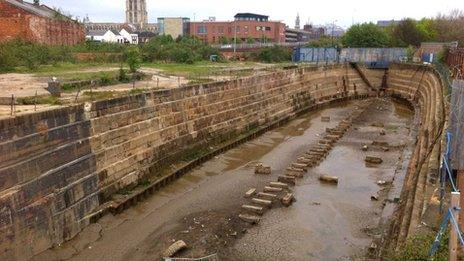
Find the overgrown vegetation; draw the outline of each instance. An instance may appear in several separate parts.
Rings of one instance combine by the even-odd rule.
[[[24,66],[29,71],[37,71],[39,66],[50,65],[57,65],[60,63],[77,63],[77,54],[88,54],[97,61],[108,63],[118,63],[123,62],[128,64],[131,72],[135,72],[140,66],[142,62],[171,62],[191,64],[198,61],[209,60],[211,55],[219,55],[219,51],[197,39],[192,37],[180,37],[175,40],[170,36],[160,36],[152,39],[148,44],[136,46],[123,45],[119,44],[88,42],[74,46],[49,46],[16,40],[0,44],[0,72],[7,72],[17,70]]]
[[[256,52],[252,53],[251,58],[254,60],[269,63],[271,63],[288,62],[292,60],[292,51],[291,49],[279,46],[272,46],[274,47],[269,47],[263,48]]]
[[[431,246],[435,239],[435,235],[429,234],[424,235],[419,235],[411,237],[407,242],[404,247],[401,248],[399,252],[395,253],[392,251],[386,254],[384,258],[385,260],[394,261],[425,260],[431,260],[428,256]],[[433,258],[433,260],[438,261],[442,261],[448,260],[448,249],[447,244],[449,237],[448,233],[443,236],[439,250]]]
[[[159,36],[154,38],[147,44],[141,48],[142,58],[143,62],[169,62],[193,64],[195,61],[209,60],[211,55],[219,55],[219,51],[216,49],[206,44],[194,37],[180,37],[175,40],[170,36]]]

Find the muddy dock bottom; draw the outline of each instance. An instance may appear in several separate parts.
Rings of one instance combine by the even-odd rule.
[[[188,247],[175,257],[199,257],[217,253],[221,260],[330,260],[365,257],[374,239],[379,236],[377,228],[385,201],[400,160],[403,146],[408,143],[408,128],[413,114],[402,106],[386,100],[348,102],[341,106],[307,114],[278,129],[271,131],[256,139],[225,153],[201,166],[137,206],[116,216],[109,215],[89,227],[75,239],[57,248],[37,256],[34,260],[160,260],[162,251],[178,240],[186,241]],[[312,146],[316,146],[329,128],[334,128],[344,119],[364,105],[373,103],[352,122],[352,126],[334,146],[318,166],[308,170],[303,177],[296,180],[296,185],[291,187],[297,201],[289,208],[279,206],[267,210],[256,226],[240,220],[239,216],[246,201],[243,196],[251,187],[263,192],[268,184],[284,174],[289,165]],[[271,167],[272,175],[254,175],[254,168],[258,162]],[[326,184],[319,181],[321,174],[339,177],[338,185]],[[381,157],[383,162],[372,167],[364,162],[366,156]],[[330,121],[321,121],[321,116],[330,117]],[[384,146],[372,145],[375,140]],[[389,150],[385,151],[384,145],[388,144]],[[374,194],[377,200],[371,199]],[[362,150],[367,145],[367,151]]]

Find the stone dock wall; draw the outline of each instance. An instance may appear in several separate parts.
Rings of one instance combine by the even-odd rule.
[[[68,107],[1,120],[0,127],[0,260],[25,260],[42,251],[72,238],[88,225],[93,214],[122,189],[136,185],[145,180],[162,175],[164,168],[186,154],[223,142],[280,119],[294,115],[298,111],[316,104],[322,104],[341,98],[368,94],[368,87],[349,65],[338,65],[326,67],[313,67],[283,70],[264,75],[248,77],[235,80],[151,92]]]
[[[408,100],[415,107],[417,122],[417,138],[415,147],[409,160],[406,177],[397,214],[397,218],[394,223],[391,240],[393,243],[392,247],[398,249],[404,246],[407,237],[413,235],[419,228],[430,198],[433,194],[439,179],[437,175],[440,164],[441,145],[447,118],[444,96],[444,83],[439,74],[433,67],[401,64],[390,67],[388,74],[388,94]]]

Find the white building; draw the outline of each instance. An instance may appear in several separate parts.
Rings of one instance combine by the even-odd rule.
[[[137,34],[129,33],[127,30],[123,29],[118,33],[125,38],[125,43],[136,44],[140,43],[139,42],[138,36]]]
[[[106,30],[108,31],[100,30],[89,30],[86,36],[86,40],[91,41],[106,43],[110,43],[131,44],[138,44],[138,35],[136,34],[132,34],[128,32],[124,29],[123,29],[119,32],[115,30]]]

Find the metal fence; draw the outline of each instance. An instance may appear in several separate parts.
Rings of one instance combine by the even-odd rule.
[[[326,62],[330,63],[341,62],[349,62],[364,63],[371,67],[385,68],[392,62],[398,62],[405,59],[407,56],[407,48],[345,48],[341,49],[331,48],[315,48],[304,47],[300,48],[296,48],[293,57],[294,62],[306,62],[315,63]]]
[[[212,47],[217,48],[222,50],[227,49],[234,49],[238,50],[247,49],[258,49],[268,47],[280,46],[283,47],[300,47],[304,46],[308,43],[306,42],[285,42],[281,43],[256,43],[250,44],[246,43],[234,44],[226,44],[212,45]]]
[[[452,72],[454,77],[462,79],[464,79],[464,48],[453,48],[448,51],[448,52],[446,56],[446,63],[450,68]]]

